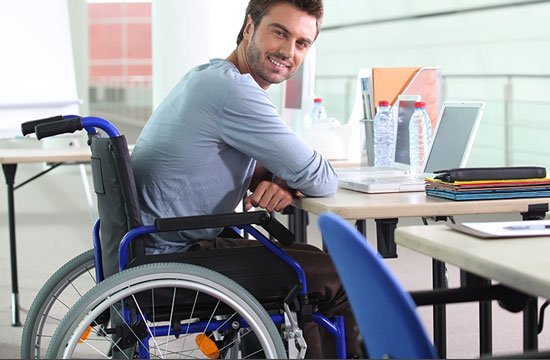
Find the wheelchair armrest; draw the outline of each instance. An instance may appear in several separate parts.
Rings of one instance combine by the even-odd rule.
[[[210,228],[219,228],[231,226],[248,225],[259,225],[280,242],[285,245],[291,245],[294,241],[294,235],[267,211],[252,211],[254,212],[232,213],[209,215],[192,216],[184,217],[164,218],[156,219],[155,224],[156,229],[161,232]]]
[[[281,243],[286,246],[292,245],[295,241],[295,235],[286,227],[282,224],[274,217],[270,215],[270,221],[264,224],[260,224],[266,231]]]

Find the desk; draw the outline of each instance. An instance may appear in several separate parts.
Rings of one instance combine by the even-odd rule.
[[[384,257],[396,257],[395,246],[393,238],[393,233],[399,217],[428,217],[516,212],[521,213],[526,220],[534,218],[536,219],[544,217],[550,203],[550,198],[515,199],[471,201],[454,201],[433,197],[427,197],[424,192],[413,192],[369,194],[347,190],[339,189],[333,198],[304,198],[295,200],[293,206],[302,211],[319,214],[325,211],[335,213],[347,220],[356,220],[373,219],[377,220],[378,244],[378,249]],[[303,214],[299,212],[290,227],[295,232],[299,241],[306,242],[305,220]],[[359,229],[364,233],[364,229]]]
[[[396,229],[396,240],[397,244],[431,257],[454,265],[477,275],[495,280],[525,293],[550,299],[550,268],[549,264],[550,244],[550,237],[537,237],[490,240],[485,240],[455,231],[444,225],[434,225],[430,226],[409,226]]]
[[[429,256],[440,261],[447,262],[467,271],[485,278],[492,279],[517,290],[524,292],[530,295],[550,298],[550,268],[548,264],[548,255],[550,251],[550,237],[539,237],[491,240],[485,240],[457,232],[443,225],[432,226],[413,226],[396,229],[396,242],[400,245]],[[524,350],[536,349],[537,342],[536,337],[536,297],[529,302],[528,309],[524,313]]]
[[[365,219],[380,219],[410,217],[421,217],[478,214],[501,213],[517,212],[522,213],[537,210],[533,205],[541,204],[541,209],[546,212],[550,203],[550,198],[513,199],[499,200],[467,201],[453,201],[440,198],[426,196],[424,192],[414,192],[369,194],[347,190],[339,189],[333,198],[304,198],[295,200],[293,205],[302,210],[316,214],[326,211],[335,213],[348,220]]]
[[[0,162],[2,166],[7,186],[9,239],[10,249],[11,275],[12,287],[12,326],[21,326],[19,312],[19,297],[17,267],[16,244],[15,221],[15,210],[14,191],[18,188],[54,169],[61,164],[90,162],[90,151],[87,146],[84,148],[43,149],[39,148],[29,149],[30,148],[7,149],[0,149]],[[14,184],[15,177],[17,166],[23,163],[54,163],[49,168],[45,170],[16,186]]]
[[[339,189],[333,198],[308,198],[296,199],[293,204],[297,211],[289,225],[290,229],[296,234],[299,241],[306,241],[306,224],[307,218],[303,215],[308,213],[319,214],[325,211],[335,213],[348,220],[354,220],[375,219],[377,223],[377,242],[379,252],[386,257],[397,257],[394,239],[394,232],[399,217],[424,217],[502,213],[520,212],[525,220],[543,218],[548,210],[550,198],[513,199],[499,200],[465,201],[454,201],[433,197],[427,197],[424,192],[414,192],[371,194]],[[434,341],[442,356],[446,356],[445,309],[444,305],[436,305],[434,309]],[[441,261],[433,260],[434,288],[442,288],[446,286],[445,275],[445,265]],[[490,352],[490,339],[486,340],[484,347],[483,352]],[[365,234],[365,229],[358,228]]]

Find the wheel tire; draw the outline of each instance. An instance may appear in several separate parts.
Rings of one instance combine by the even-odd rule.
[[[277,328],[265,310],[251,294],[234,281],[221,274],[199,266],[177,263],[155,263],[129,269],[110,277],[92,289],[78,301],[61,322],[50,342],[46,358],[69,358],[73,356],[74,351],[94,346],[94,351],[104,345],[104,355],[112,355],[110,351],[118,346],[120,339],[114,340],[97,328],[96,318],[107,310],[111,308],[111,320],[115,315],[112,309],[120,304],[122,299],[137,301],[134,295],[150,291],[156,297],[155,289],[173,289],[174,299],[177,289],[185,289],[195,292],[194,299],[206,294],[219,301],[212,314],[216,313],[220,301],[237,313],[248,323],[261,343],[265,358],[286,358],[285,348]],[[153,351],[161,353],[156,355],[164,358],[168,355],[180,356],[184,349],[183,344],[180,351],[166,348],[164,355],[159,344],[168,344],[168,339],[157,342],[153,333],[158,328],[151,330],[147,324],[147,333],[154,341]],[[185,342],[187,335],[183,331],[171,342]],[[194,304],[189,318],[185,320],[191,323],[196,317]],[[162,321],[156,321],[153,310],[152,321],[157,327]],[[214,323],[216,318],[211,314],[208,324]],[[126,326],[128,334],[135,334],[133,329]],[[171,321],[174,310],[173,303],[169,314]],[[201,333],[214,333],[216,330],[197,331]],[[97,354],[91,352],[82,356],[89,357]],[[142,308],[138,308],[137,315],[142,314]],[[143,334],[135,338],[143,339]],[[179,349],[179,344],[172,345]],[[136,343],[142,340],[131,340]],[[88,338],[91,330],[92,338]]]
[[[56,325],[60,322],[62,318],[83,294],[87,292],[96,285],[95,276],[95,271],[94,254],[93,250],[88,250],[66,263],[53,274],[43,286],[40,290],[32,304],[26,318],[22,333],[21,346],[21,359],[34,359],[43,358],[49,342],[49,340],[54,331],[48,323],[53,321]],[[79,290],[74,283],[76,283],[81,276],[89,278],[89,283],[79,284],[87,287]],[[64,291],[71,292],[71,296],[63,295]],[[54,317],[50,312],[56,312]],[[82,283],[86,280],[82,278]]]

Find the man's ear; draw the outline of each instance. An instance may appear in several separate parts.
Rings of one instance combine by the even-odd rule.
[[[252,34],[254,33],[254,25],[252,19],[250,15],[247,16],[247,21],[243,34],[243,38],[249,40],[252,38]]]

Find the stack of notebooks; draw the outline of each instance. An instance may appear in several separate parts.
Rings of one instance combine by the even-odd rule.
[[[516,198],[550,197],[550,178],[546,178],[546,169],[541,167],[502,167],[498,168],[466,168],[438,171],[436,176],[432,178],[426,178],[426,195],[455,200],[511,199]]]

